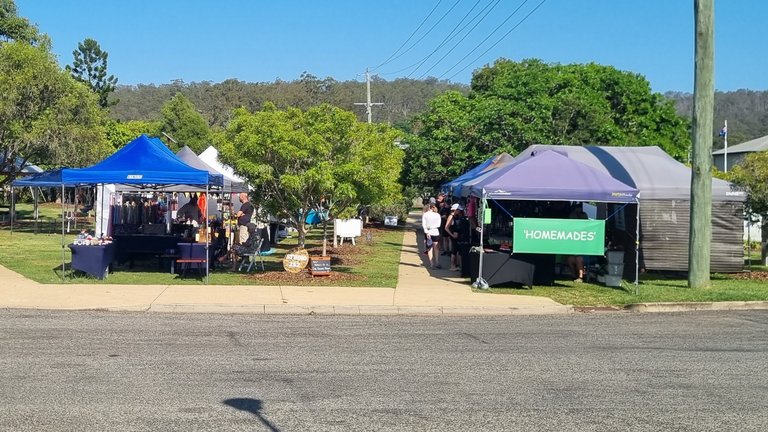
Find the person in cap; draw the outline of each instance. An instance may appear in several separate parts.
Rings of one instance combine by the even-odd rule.
[[[464,207],[459,204],[455,204],[451,207],[452,211],[446,226],[446,235],[451,238],[451,271],[458,271],[462,268],[467,265],[466,258],[468,254],[470,243],[471,228],[469,219],[464,214]]]

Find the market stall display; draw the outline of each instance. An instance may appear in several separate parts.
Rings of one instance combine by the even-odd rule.
[[[95,277],[100,280],[107,278],[114,257],[115,247],[114,243],[104,243],[95,245],[87,244],[69,244],[68,246],[72,253],[71,268],[85,273]]]

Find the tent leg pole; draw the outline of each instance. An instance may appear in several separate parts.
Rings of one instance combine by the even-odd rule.
[[[61,241],[62,263],[62,275],[61,273],[62,282],[65,282],[65,247],[64,243],[65,231],[65,217],[64,190],[64,186],[62,183],[61,194],[61,198],[60,196],[61,201],[62,217],[62,227],[61,225],[62,232]]]
[[[484,223],[484,214],[486,202],[486,195],[483,189],[481,204],[478,210],[478,214],[480,215],[480,242],[478,278],[476,280],[472,285],[474,288],[481,289],[489,289],[488,283],[484,280],[483,275],[483,260],[484,250],[483,245]]]
[[[636,266],[635,277],[635,295],[639,295],[639,263],[640,229],[640,205],[639,200],[636,200],[636,230],[635,253],[635,262]]]
[[[209,272],[210,266],[209,259],[210,261],[209,246],[209,242],[210,226],[208,218],[208,210],[209,190],[208,184],[206,184],[206,191],[205,196],[206,200],[205,209],[206,214],[204,214],[206,230],[205,229],[206,243],[205,251],[206,257],[206,277],[205,284],[209,284]]]
[[[11,185],[11,206],[9,210],[10,231],[10,235],[13,235],[13,229],[14,219],[15,207],[14,188],[12,184]]]

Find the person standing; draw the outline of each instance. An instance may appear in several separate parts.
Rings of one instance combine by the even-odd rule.
[[[453,213],[449,217],[446,227],[446,234],[451,237],[452,241],[451,258],[451,271],[458,271],[468,265],[467,257],[470,245],[470,223],[468,218],[464,214],[464,208],[457,203],[452,206]]]
[[[570,255],[566,257],[566,261],[574,278],[574,282],[578,283],[582,282],[585,274],[584,267],[584,261],[582,256]],[[576,204],[572,209],[569,215],[569,219],[588,219],[587,215],[583,210],[582,204]]]
[[[451,206],[446,200],[446,196],[444,193],[440,193],[437,198],[437,210],[441,218],[441,225],[439,229],[440,237],[440,256],[449,255],[451,249],[450,238],[445,235],[445,228],[448,217],[452,214]]]
[[[177,219],[185,222],[189,222],[196,226],[200,225],[202,214],[198,205],[197,196],[193,195],[190,197],[190,201],[183,205],[177,212]]]
[[[249,236],[248,225],[251,221],[255,209],[248,199],[248,194],[243,192],[239,194],[239,200],[241,204],[240,210],[234,215],[237,219],[238,229],[238,243],[243,244],[247,241]]]
[[[435,269],[440,269],[439,260],[439,249],[440,235],[439,228],[441,224],[441,218],[437,210],[437,206],[435,203],[431,203],[422,217],[422,227],[425,237],[425,250],[430,264],[430,268]]]

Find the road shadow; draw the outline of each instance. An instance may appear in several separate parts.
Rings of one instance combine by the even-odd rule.
[[[245,411],[250,413],[257,417],[260,422],[271,431],[275,432],[279,432],[280,430],[268,420],[264,416],[261,412],[262,408],[262,402],[260,399],[246,398],[234,398],[230,399],[223,400],[224,404],[241,411]]]

